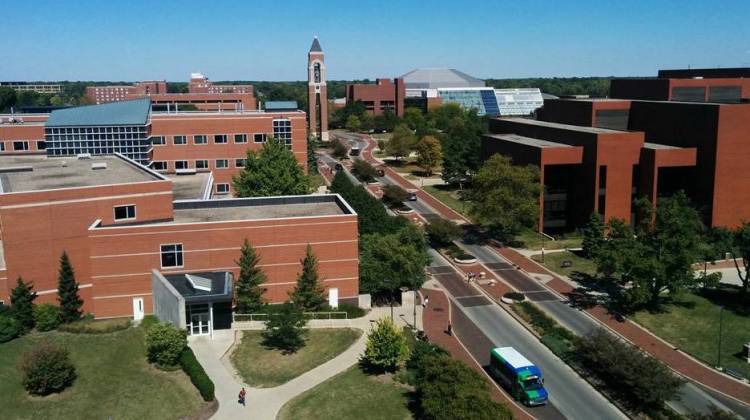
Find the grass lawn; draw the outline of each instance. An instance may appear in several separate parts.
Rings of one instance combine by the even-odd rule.
[[[533,260],[541,263],[550,270],[557,273],[565,276],[569,276],[574,272],[580,272],[592,275],[596,274],[596,267],[593,261],[579,256],[572,252],[566,251],[559,251],[561,252],[544,253],[544,262],[542,263],[542,256],[540,253],[532,256]],[[561,267],[561,263],[566,260],[571,262],[573,266],[567,267]]]
[[[515,240],[520,243],[513,245],[516,247],[537,250],[541,250],[543,246],[547,250],[561,249],[578,248],[582,246],[582,237],[573,234],[562,236],[553,241],[546,237],[543,242],[541,234],[533,230],[524,230],[523,232],[516,236]]]
[[[160,371],[148,365],[142,330],[138,328],[129,329],[109,334],[77,334],[54,332],[33,334],[0,345],[0,417],[7,419],[108,419],[141,419],[154,418],[175,419],[196,414],[204,406],[201,397],[182,371],[166,372]],[[78,376],[73,385],[61,393],[45,397],[30,397],[21,385],[21,374],[18,368],[22,353],[43,340],[49,340],[67,347],[77,371]]]
[[[352,345],[361,336],[361,330],[343,328],[341,329],[309,329],[306,339],[306,345],[294,354],[282,354],[280,350],[266,348],[262,343],[261,331],[244,331],[241,342],[237,346],[231,356],[231,360],[234,366],[245,381],[252,386],[262,388],[268,388],[278,386],[332,359]]]
[[[721,366],[737,371],[750,379],[750,364],[740,358],[743,344],[750,342],[750,302],[738,303],[734,305],[727,299],[736,297],[735,291],[714,293],[711,299],[695,294],[686,293],[676,298],[673,303],[665,305],[665,312],[661,313],[639,312],[630,317],[635,321],[675,346],[712,366],[716,366],[718,359],[719,315],[720,310],[717,303],[721,302],[725,307],[723,315]]]
[[[409,396],[409,391],[395,382],[370,376],[363,373],[359,367],[355,365],[346,371],[333,377],[310,390],[296,397],[283,406],[276,420],[337,419],[357,419],[361,420],[380,419],[386,420],[411,419],[412,415],[408,408]]]
[[[424,186],[423,189],[447,206],[457,212],[466,216],[466,211],[468,211],[468,204],[459,198],[459,190],[455,188],[443,185],[432,185],[430,186]]]

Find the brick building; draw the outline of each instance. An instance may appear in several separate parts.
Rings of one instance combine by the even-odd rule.
[[[389,111],[400,117],[403,116],[404,107],[405,87],[403,79],[397,78],[392,81],[388,79],[377,79],[375,83],[359,84],[350,84],[346,86],[346,100],[347,104],[358,102],[362,102],[367,112],[373,116],[381,114],[386,111]]]
[[[307,137],[305,112],[283,108],[279,110],[227,112],[153,112],[151,98],[133,100],[59,110],[50,114],[26,115],[22,117],[0,116],[0,155],[33,152],[45,153],[51,156],[66,156],[88,153],[94,155],[118,153],[161,173],[172,174],[210,173],[213,194],[232,194],[231,179],[242,169],[248,149],[258,150],[269,136],[284,139],[304,169],[307,165]]]
[[[75,269],[85,310],[99,318],[132,316],[137,319],[153,311],[154,274],[174,279],[182,276],[195,283],[182,291],[183,296],[202,290],[201,281],[213,273],[223,273],[230,281],[238,275],[237,261],[242,243],[246,237],[262,257],[260,265],[267,275],[266,296],[271,302],[282,302],[293,288],[307,244],[311,245],[319,260],[319,273],[330,296],[339,300],[356,302],[358,292],[357,216],[338,195],[323,195],[215,200],[203,200],[205,185],[185,186],[187,177],[166,177],[120,155],[84,157],[52,157],[39,154],[0,155],[0,214],[2,250],[0,265],[0,300],[7,301],[17,276],[33,282],[41,302],[55,302],[60,254],[67,252]],[[223,302],[202,301],[182,307],[195,322],[213,320],[215,310],[226,320],[229,309],[225,293]],[[213,326],[205,330],[199,328],[190,332],[206,334]]]
[[[750,175],[746,175],[742,165],[750,156],[750,109],[748,83],[740,73],[748,69],[734,69],[735,73],[722,72],[720,77],[701,76],[701,70],[672,71],[663,73],[671,78],[641,79],[613,79],[610,92],[619,99],[550,99],[538,113],[538,120],[518,119],[495,119],[490,122],[490,134],[482,138],[483,159],[497,153],[510,155],[517,164],[532,164],[540,167],[544,189],[540,202],[540,227],[547,232],[569,231],[584,224],[592,212],[598,212],[608,219],[614,217],[633,222],[632,200],[645,195],[653,203],[680,190],[685,191],[703,214],[707,225],[733,227],[750,218]]]

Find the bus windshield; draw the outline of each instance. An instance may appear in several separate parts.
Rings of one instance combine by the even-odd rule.
[[[537,377],[533,377],[522,381],[522,385],[524,390],[529,391],[538,390],[544,387],[543,386],[542,382]]]

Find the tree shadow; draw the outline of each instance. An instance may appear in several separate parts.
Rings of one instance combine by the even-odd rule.
[[[750,317],[750,294],[744,296],[740,287],[735,285],[729,285],[723,284],[716,288],[706,288],[696,291],[696,294],[708,300],[716,305],[722,306],[726,309],[739,316]]]

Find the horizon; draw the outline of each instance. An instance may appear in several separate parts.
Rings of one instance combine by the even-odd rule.
[[[126,4],[100,4],[89,1],[34,4],[8,1],[3,10],[13,10],[0,16],[0,23],[9,35],[0,42],[0,81],[92,81],[187,80],[190,72],[202,72],[214,81],[305,81],[306,55],[313,38],[317,34],[325,54],[329,80],[352,80],[394,78],[415,68],[454,68],[481,79],[597,77],[651,77],[665,68],[750,67],[749,30],[742,17],[750,15],[750,2],[728,0],[718,9],[711,1],[693,0],[676,3],[667,1],[603,5],[593,0],[565,4],[543,1],[525,3],[501,2],[476,3],[471,8],[440,0],[427,9],[416,2],[399,2],[398,7],[383,10],[382,3],[369,0],[353,5],[339,0],[317,4],[299,1],[288,3],[282,14],[271,4],[234,4],[218,1],[209,7],[195,1],[151,4],[142,0],[134,0]]]

